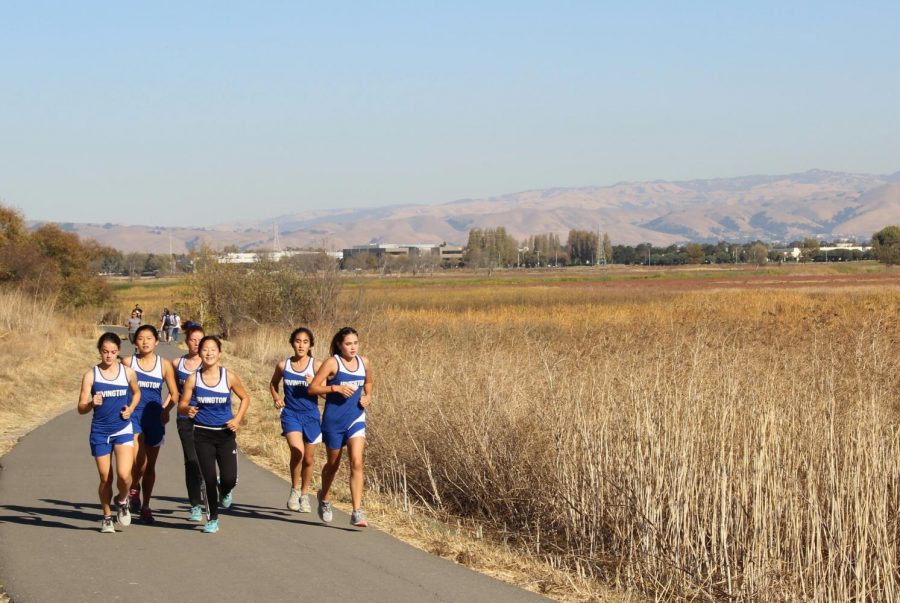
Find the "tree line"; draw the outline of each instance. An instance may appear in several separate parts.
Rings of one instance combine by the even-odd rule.
[[[674,244],[667,246],[654,246],[649,243],[634,245],[612,245],[608,233],[571,229],[564,243],[556,233],[532,235],[519,241],[502,227],[470,230],[464,253],[464,265],[478,268],[559,266],[613,264],[634,265],[673,265],[742,263],[763,264],[769,262],[797,261],[804,262],[832,262],[876,259],[887,264],[900,264],[900,227],[888,226],[873,235],[870,250],[834,249],[822,249],[833,246],[811,237],[776,245],[759,240],[741,243],[731,242]],[[797,257],[790,253],[795,249],[800,250]]]
[[[110,291],[106,280],[99,275],[105,257],[119,253],[92,240],[82,240],[75,234],[64,230],[54,224],[44,224],[33,230],[28,229],[23,216],[16,210],[0,205],[0,285],[17,287],[33,295],[56,297],[57,304],[61,307],[78,307],[96,305],[109,297]]]

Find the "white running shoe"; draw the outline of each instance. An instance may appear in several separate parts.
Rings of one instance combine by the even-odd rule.
[[[292,511],[300,511],[301,507],[301,501],[300,503],[301,494],[300,490],[292,487],[290,491],[289,497],[286,504],[287,508]]]
[[[129,501],[127,500],[118,502],[117,507],[117,511],[116,520],[121,526],[125,527],[131,525],[131,514],[129,510]]]
[[[103,517],[100,522],[100,533],[115,533],[115,529],[112,517]]]
[[[317,511],[320,518],[324,523],[330,523],[333,518],[332,505],[330,501],[325,501],[321,500],[321,490],[317,493],[318,503],[318,507]]]
[[[351,525],[358,527],[369,527],[365,517],[364,513],[362,509],[354,509],[351,514],[350,521]]]
[[[301,495],[299,505],[300,503],[299,512],[302,513],[311,513],[311,505],[309,501],[309,495]]]

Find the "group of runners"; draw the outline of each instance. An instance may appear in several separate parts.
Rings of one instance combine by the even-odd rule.
[[[154,523],[151,500],[156,478],[155,465],[173,409],[183,453],[190,521],[201,522],[206,515],[205,534],[219,531],[219,510],[230,508],[237,479],[237,447],[235,433],[240,428],[251,401],[238,375],[222,366],[222,344],[218,337],[206,334],[201,326],[194,324],[185,328],[186,354],[170,362],[155,353],[161,337],[155,326],[144,323],[135,329],[133,356],[120,357],[122,341],[114,332],[103,333],[97,343],[100,362],[84,374],[77,408],[80,414],[93,413],[89,441],[100,479],[98,492],[103,514],[99,530],[105,534],[130,524],[134,513],[145,523]],[[331,488],[346,446],[350,462],[351,525],[368,527],[362,507],[365,410],[371,402],[372,382],[369,360],[359,355],[359,335],[351,326],[340,329],[332,338],[329,357],[322,362],[314,358],[315,337],[310,329],[300,326],[289,335],[292,355],[277,363],[269,385],[274,405],[280,414],[282,433],[290,450],[291,487],[286,506],[293,511],[311,513],[310,492],[316,446],[324,441],[327,457],[321,473],[321,487],[316,496],[317,511],[322,522],[332,522]],[[113,458],[115,466],[117,496],[113,515]],[[325,396],[324,413],[319,411],[319,396]],[[233,410],[232,395],[239,399],[238,411]]]
[[[171,311],[167,308],[165,308],[161,317],[160,325],[157,330],[163,340],[169,342],[178,340],[179,333],[182,328],[181,318],[177,311]],[[143,323],[143,311],[137,303],[124,323],[128,330],[130,344],[134,344],[137,330]],[[192,321],[189,321],[184,325],[185,327],[197,325]]]

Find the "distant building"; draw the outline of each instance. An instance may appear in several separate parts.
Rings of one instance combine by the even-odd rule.
[[[436,256],[442,264],[454,265],[462,261],[464,247],[444,244],[439,245],[429,244],[402,244],[382,243],[380,244],[373,244],[357,245],[343,250],[343,258],[346,260],[363,254],[367,254],[376,258],[389,257],[428,256]]]
[[[873,247],[854,243],[837,243],[831,246],[820,246],[819,250],[828,252],[835,251],[857,251],[866,252],[870,251]]]
[[[791,260],[799,262],[800,258],[802,254],[802,250],[796,246],[791,248],[781,248],[771,249],[772,253],[779,254],[783,260]]]
[[[301,255],[318,255],[324,253],[328,256],[340,261],[343,256],[342,252],[326,252],[303,250],[291,250],[289,251],[275,251],[271,252],[267,251],[231,253],[225,253],[218,258],[218,263],[236,263],[243,264],[254,263],[262,259],[266,259],[274,261],[279,261],[285,258]]]

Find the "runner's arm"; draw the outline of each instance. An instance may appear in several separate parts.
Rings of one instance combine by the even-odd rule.
[[[196,378],[196,373],[194,373],[189,376],[185,382],[178,405],[178,410],[179,414],[186,415],[192,418],[196,415],[198,410],[197,407],[190,406],[190,401],[192,396]]]
[[[365,409],[371,404],[371,396],[373,388],[372,372],[371,365],[367,358],[360,356],[360,360],[363,362],[365,369],[365,380],[363,388],[363,393],[360,398],[360,406]]]
[[[123,409],[121,415],[123,419],[128,419],[140,403],[141,393],[136,374],[134,370],[127,366],[124,366],[128,382],[132,395],[131,404]]]
[[[93,385],[93,369],[84,374],[82,381],[77,408],[79,414],[86,414],[92,410],[95,405],[91,395],[91,389]]]
[[[283,399],[280,397],[278,389],[282,378],[285,364],[285,361],[280,361],[275,367],[274,372],[269,384],[269,388],[275,408],[280,409],[285,406]]]
[[[240,404],[237,412],[231,420],[225,424],[231,431],[237,431],[250,404],[250,399],[244,387],[240,378],[234,373],[229,373],[230,379],[230,389],[240,400]]]

